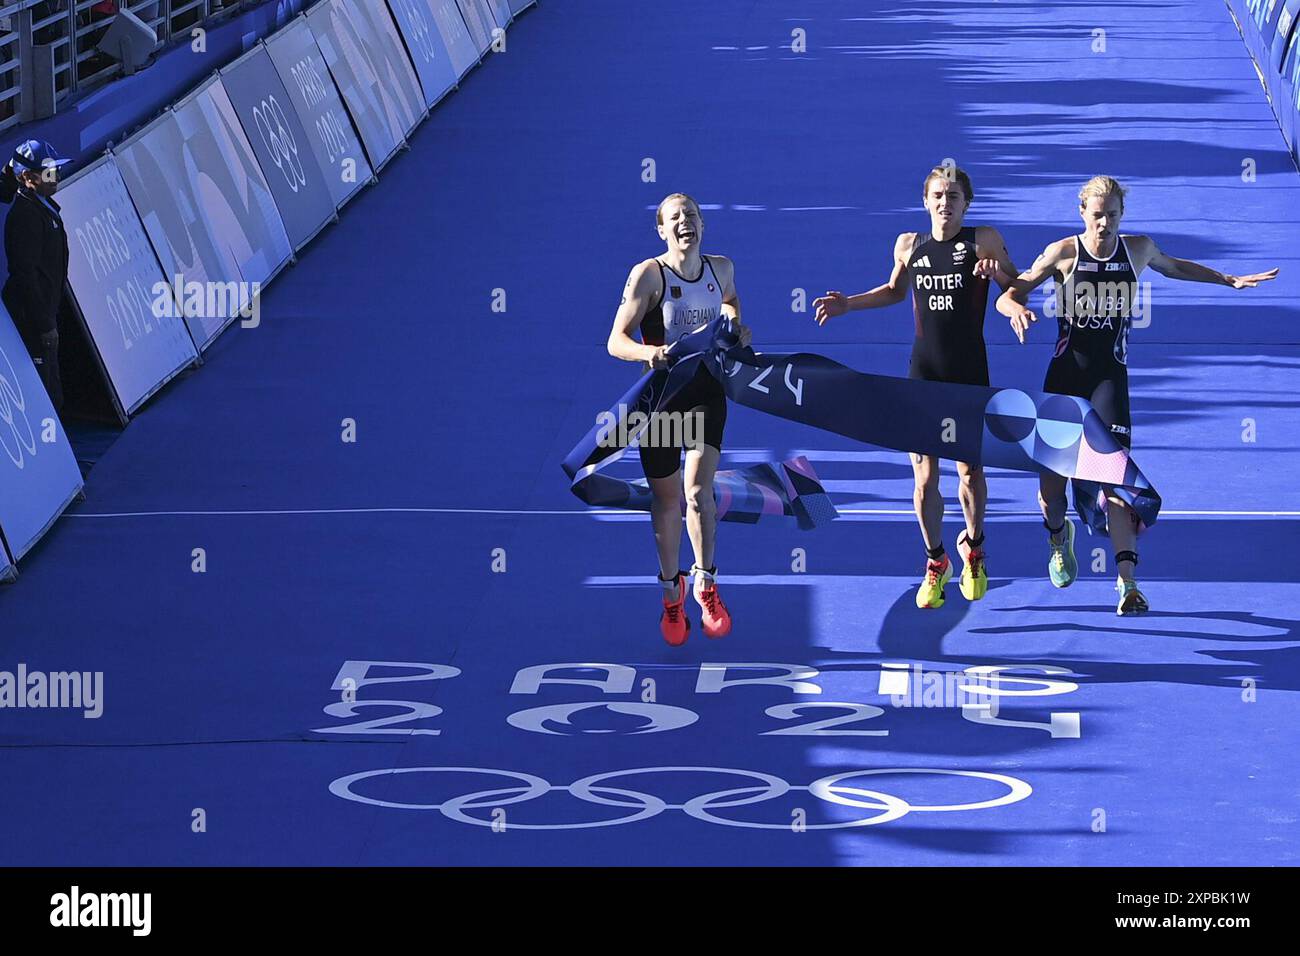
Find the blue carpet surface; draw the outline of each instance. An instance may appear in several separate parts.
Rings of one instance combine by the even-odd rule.
[[[1300,182],[1226,8],[1218,2],[861,2],[748,0],[643,4],[548,0],[513,26],[508,44],[437,108],[397,159],[264,295],[261,328],[228,330],[199,369],[165,389],[97,462],[82,502],[26,560],[19,583],[0,592],[0,669],[104,671],[103,716],[53,710],[0,710],[0,864],[1296,864],[1300,587],[1284,546],[1300,529],[1295,473],[1300,394]],[[967,220],[1000,227],[1019,266],[1078,227],[1075,193],[1090,175],[1110,172],[1131,187],[1125,231],[1151,233],[1165,250],[1234,273],[1282,267],[1278,281],[1248,292],[1152,279],[1154,314],[1130,341],[1136,459],[1164,496],[1165,513],[1142,542],[1141,575],[1154,611],[1142,619],[1117,618],[1108,545],[1081,537],[1082,578],[1066,593],[1051,588],[1032,475],[990,476],[989,597],[919,613],[912,599],[923,562],[906,459],[734,408],[728,426],[728,461],[808,454],[844,518],[811,534],[782,523],[722,527],[717,560],[737,628],[726,640],[670,649],[659,639],[651,530],[645,517],[585,511],[568,492],[559,459],[635,372],[605,355],[604,340],[628,268],[659,250],[651,210],[665,193],[684,189],[705,205],[705,250],[731,256],[756,347],[818,351],[862,370],[903,374],[912,327],[910,305],[816,325],[791,307],[795,289],[861,291],[887,278],[894,235],[926,226],[918,195],[927,169],[947,156],[971,171],[977,198]],[[1005,697],[994,724],[960,705],[895,707],[888,694],[918,666],[935,674],[1014,666],[1028,696]],[[1040,387],[1053,335],[1041,325],[1023,347],[991,308],[986,328],[994,384]],[[390,677],[349,694],[342,676]],[[808,53],[789,50],[794,29],[806,30]],[[567,681],[531,686],[531,667]],[[793,683],[729,683],[793,673]]]

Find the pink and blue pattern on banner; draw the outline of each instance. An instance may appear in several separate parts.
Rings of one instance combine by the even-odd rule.
[[[1134,508],[1143,529],[1155,521],[1160,501],[1146,478],[1133,462],[1128,451],[1119,444],[1090,403],[1079,397],[1046,393],[1029,393],[1014,389],[998,389],[989,400],[984,415],[984,459],[999,466],[1029,471],[1049,470],[1073,478],[1076,508],[1090,532],[1107,533],[1106,498],[1108,489]]]

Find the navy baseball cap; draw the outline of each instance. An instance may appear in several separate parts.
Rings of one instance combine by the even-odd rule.
[[[58,168],[70,163],[71,159],[61,158],[53,147],[47,142],[32,139],[24,142],[17,146],[14,151],[11,164],[16,171],[19,167],[34,171],[39,171],[51,167]]]

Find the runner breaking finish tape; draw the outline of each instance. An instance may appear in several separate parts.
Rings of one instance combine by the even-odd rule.
[[[712,638],[724,637],[732,628],[730,615],[718,592],[715,561],[716,507],[713,485],[727,416],[727,400],[720,382],[701,364],[693,378],[656,409],[640,443],[640,458],[651,492],[651,514],[659,560],[662,598],[661,634],[671,646],[685,643],[691,626],[685,611],[685,581],[690,573],[705,635]],[[668,367],[668,348],[685,335],[725,315],[743,346],[748,344],[751,332],[740,322],[740,306],[735,287],[733,263],[725,257],[702,255],[703,219],[697,202],[680,192],[664,198],[655,214],[658,234],[668,248],[656,258],[644,260],[632,269],[608,341],[608,350],[615,358],[646,363],[652,370]],[[689,572],[678,570],[684,493],[686,528],[696,561]],[[638,329],[642,342],[636,342],[631,334]],[[680,465],[685,452],[684,474]]]
[[[1058,340],[1046,374],[1044,391],[1088,400],[1112,439],[1126,450],[1132,446],[1127,367],[1128,336],[1135,317],[1149,316],[1150,300],[1136,280],[1147,266],[1168,278],[1248,288],[1276,277],[1278,269],[1246,276],[1225,275],[1198,263],[1165,255],[1148,235],[1120,235],[1126,190],[1111,176],[1096,176],[1083,186],[1079,194],[1079,210],[1086,232],[1051,243],[1026,272],[1022,273],[996,303],[1021,341],[1037,316],[1026,305],[1030,292],[1049,279],[1055,279],[1056,293],[1052,303],[1058,322]],[[1144,613],[1149,606],[1135,579],[1137,534],[1146,524],[1128,489],[1114,483],[1074,477],[1075,506],[1090,533],[1109,534],[1117,567],[1118,615]],[[1044,471],[1040,477],[1039,502],[1049,536],[1048,576],[1055,587],[1066,588],[1077,578],[1078,566],[1074,552],[1075,528],[1066,516],[1066,475]]]
[[[846,312],[895,305],[903,300],[912,286],[915,334],[909,367],[909,378],[988,386],[989,373],[983,329],[990,277],[1005,289],[1017,273],[998,230],[990,226],[966,226],[963,218],[975,195],[968,173],[953,165],[934,166],[923,182],[922,200],[931,220],[928,231],[900,233],[895,243],[893,269],[887,283],[852,297],[833,290],[814,302],[817,325]],[[915,453],[909,455],[915,478],[914,503],[927,555],[926,569],[915,598],[918,608],[938,608],[945,602],[944,588],[952,575],[952,565],[944,549],[942,534],[944,504],[939,488],[939,457]],[[966,600],[981,600],[988,589],[984,547],[984,516],[987,499],[987,481],[980,465],[958,459],[959,497],[966,525],[956,541],[963,564],[959,587]]]

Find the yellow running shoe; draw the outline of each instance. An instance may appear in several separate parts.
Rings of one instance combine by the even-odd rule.
[[[945,599],[943,589],[952,577],[952,563],[946,555],[941,562],[928,561],[925,576],[917,592],[916,601],[918,608],[937,608],[943,605]]]
[[[976,601],[982,599],[987,592],[988,580],[984,560],[984,553],[982,549],[972,549],[965,557],[965,562],[960,578],[960,589],[963,596],[969,601]]]
[[[969,601],[981,600],[987,592],[988,580],[985,565],[985,554],[982,548],[972,548],[969,544],[969,537],[964,530],[960,535],[957,543],[959,553],[963,560],[964,564],[959,583],[961,594]]]

